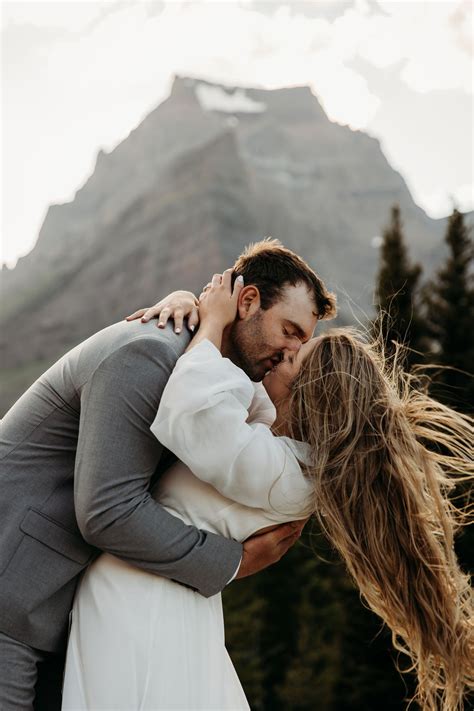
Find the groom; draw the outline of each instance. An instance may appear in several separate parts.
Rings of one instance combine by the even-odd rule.
[[[149,494],[150,484],[165,466],[163,448],[150,431],[168,375],[190,340],[189,334],[157,329],[154,324],[118,323],[98,333],[66,354],[29,388],[6,415],[2,423],[0,490],[0,708],[4,711],[59,708],[62,664],[70,609],[79,574],[104,550],[144,570],[175,580],[207,596],[218,594],[233,577],[245,577],[278,560],[297,538],[302,526],[290,524],[241,544],[189,526],[167,513]],[[225,354],[257,381],[287,352],[296,350],[310,337],[318,319],[332,316],[335,303],[321,281],[305,262],[275,241],[263,241],[248,249],[233,266],[244,278],[237,319],[225,336]]]

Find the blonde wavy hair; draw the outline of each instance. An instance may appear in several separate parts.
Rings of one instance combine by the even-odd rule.
[[[306,356],[292,389],[290,404],[290,435],[310,443],[313,457],[307,473],[314,480],[314,509],[319,525],[340,553],[365,602],[391,628],[393,646],[412,661],[406,672],[415,671],[418,683],[413,699],[426,711],[459,711],[474,678],[474,607],[468,576],[460,569],[453,547],[454,533],[472,518],[469,503],[456,507],[452,489],[461,482],[472,481],[472,420],[437,402],[414,386],[413,378],[402,372],[396,356],[387,363],[380,345],[366,341],[352,330],[339,328],[318,338],[312,351]]]

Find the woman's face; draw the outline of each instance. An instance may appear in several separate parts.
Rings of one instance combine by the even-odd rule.
[[[288,354],[285,359],[273,367],[273,369],[266,374],[263,380],[263,384],[270,398],[275,405],[284,400],[290,395],[291,390],[291,386],[300,369],[302,363],[306,357],[312,350],[320,337],[316,337],[311,339],[302,345],[297,353]]]

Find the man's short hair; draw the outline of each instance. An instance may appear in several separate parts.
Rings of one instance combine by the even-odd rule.
[[[300,257],[289,249],[283,246],[279,240],[268,237],[263,240],[249,245],[235,262],[233,278],[242,275],[244,279],[244,285],[255,285],[260,292],[261,308],[266,310],[272,306],[281,298],[284,288],[289,285],[294,286],[304,282],[313,296],[316,307],[318,320],[330,319],[335,317],[337,311],[336,304],[336,296],[327,290],[323,282],[309,265]]]

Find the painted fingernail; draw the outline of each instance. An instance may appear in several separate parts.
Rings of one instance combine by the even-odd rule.
[[[175,329],[175,333],[178,334],[182,331],[181,330],[179,327]]]
[[[244,279],[242,275],[239,275],[236,280],[237,281],[241,283],[245,282],[244,281]]]
[[[192,332],[194,332],[195,328],[195,326],[193,325],[189,325],[189,330]]]

